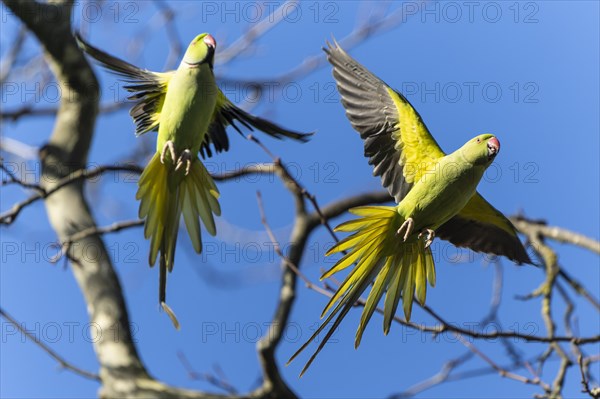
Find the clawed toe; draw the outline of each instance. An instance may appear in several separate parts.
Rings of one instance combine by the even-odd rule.
[[[185,164],[185,175],[188,175],[190,171],[193,158],[191,151],[188,149],[183,150],[178,158],[177,156],[174,144],[172,141],[166,141],[164,145],[160,155],[160,162],[164,165],[167,152],[168,152],[171,158],[172,162],[176,164],[175,171],[180,170]]]
[[[418,238],[420,239],[423,235],[427,236],[425,238],[425,244],[424,249],[428,248],[432,243],[434,238],[435,238],[435,231],[431,229],[425,229],[419,233]]]
[[[397,231],[397,235],[401,235],[404,230],[403,242],[404,241],[406,241],[412,232],[414,226],[414,222],[413,218],[409,218],[405,220],[405,221]]]
[[[184,164],[184,162],[186,166],[185,169],[185,175],[188,175],[191,167],[192,161],[192,155],[190,150],[186,148],[181,154],[177,162],[177,165],[175,169],[176,171],[180,169]]]
[[[174,144],[173,142],[169,140],[169,141],[165,142],[165,143],[161,152],[160,159],[160,161],[163,165],[165,162],[165,156],[167,152],[168,151],[169,151],[172,161],[174,162],[176,158],[176,154]]]

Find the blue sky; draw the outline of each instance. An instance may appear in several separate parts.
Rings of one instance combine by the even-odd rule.
[[[352,55],[411,101],[442,148],[449,153],[477,134],[494,133],[502,144],[501,152],[480,185],[480,192],[506,215],[518,212],[599,239],[599,226],[599,10],[597,2],[504,2],[390,3],[391,12],[403,8],[409,15],[416,6],[427,7],[349,51]],[[218,237],[205,240],[205,254],[196,256],[187,238],[179,240],[177,265],[169,280],[168,298],[184,327],[178,333],[156,306],[157,270],[146,267],[148,247],[139,228],[104,237],[124,288],[139,351],[151,374],[173,385],[208,390],[215,389],[203,382],[190,381],[176,354],[182,350],[198,372],[210,372],[217,363],[232,384],[243,393],[254,387],[259,373],[254,343],[266,330],[279,293],[279,260],[272,254],[256,203],[256,190],[262,191],[268,219],[282,247],[291,230],[293,202],[277,178],[245,178],[220,185],[223,216],[217,221]],[[253,107],[251,111],[296,130],[318,131],[309,143],[278,142],[266,138],[262,141],[285,162],[321,205],[346,196],[381,188],[362,154],[362,143],[345,118],[328,65],[278,88],[256,101],[246,85],[224,85],[223,90],[233,100]],[[82,368],[97,370],[85,306],[68,266],[48,263],[55,239],[41,203],[25,209],[14,226],[2,228],[1,305],[66,358]],[[387,338],[381,332],[381,317],[374,315],[358,351],[352,348],[360,311],[352,311],[303,379],[297,378],[307,354],[282,371],[288,383],[302,397],[381,397],[401,391],[437,372],[446,360],[466,351],[451,335],[433,339],[395,325]],[[304,2],[286,11],[285,19],[257,42],[255,50],[215,69],[218,75],[229,79],[270,81],[314,55],[319,55],[326,39],[344,37],[373,10],[369,2]],[[102,9],[84,2],[73,12],[76,27],[85,22],[91,43],[147,69],[162,70],[168,55],[168,41],[151,2],[106,3]],[[99,385],[59,369],[53,360],[2,320],[1,397],[95,397]],[[441,260],[437,262],[438,286],[428,291],[427,303],[451,321],[465,326],[480,320],[488,310],[494,270],[477,254],[462,262],[452,262],[459,250],[438,241]],[[178,16],[177,32],[184,47],[198,32],[212,32],[222,50],[264,14],[246,3],[170,2]],[[544,278],[542,271],[502,260],[505,280],[500,318],[505,328],[545,335],[538,299],[522,303],[513,298],[535,290]],[[128,161],[141,147],[154,148],[154,133],[136,139],[126,110],[99,117],[89,161],[94,165]],[[123,174],[97,179],[86,187],[99,226],[137,217],[136,177]],[[537,388],[493,375],[449,383],[425,392],[421,397],[532,397]],[[299,285],[291,326],[277,354],[282,365],[314,329],[326,298]],[[599,257],[570,246],[552,243],[565,270],[586,284],[596,298],[600,295]],[[208,170],[220,172],[271,160],[256,146],[230,130],[231,150],[207,161]],[[2,135],[36,147],[42,146],[54,125],[51,116],[2,123]],[[57,104],[52,85],[35,96],[22,76],[14,76],[3,90],[2,109],[14,109],[24,100],[43,106]],[[322,258],[331,241],[322,228],[312,236],[301,268],[314,282],[332,260]],[[589,336],[598,333],[599,316],[587,302],[577,300],[580,332]],[[115,78],[96,67],[102,86],[104,104],[124,96]],[[6,54],[19,24],[2,6],[2,56]],[[498,342],[480,342],[477,347],[503,364],[509,360]],[[26,195],[20,188],[2,188],[1,212]],[[572,367],[564,393],[566,397],[580,396],[579,371]],[[35,177],[36,162],[11,159],[18,171]],[[540,353],[542,346],[516,343],[527,357]],[[413,309],[413,322],[432,322],[420,309]],[[550,358],[544,378],[551,379],[559,362]],[[36,41],[29,38],[24,53],[32,55],[40,49]],[[464,370],[486,366],[476,358]],[[599,353],[600,345],[589,345],[588,353]],[[558,316],[565,306],[556,298]],[[592,367],[597,378],[600,372],[597,362]]]

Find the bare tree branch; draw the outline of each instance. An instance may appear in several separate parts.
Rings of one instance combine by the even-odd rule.
[[[36,193],[24,200],[13,205],[11,209],[0,215],[0,224],[11,225],[23,209],[28,206],[42,199],[46,199],[53,194],[71,184],[84,180],[89,180],[110,172],[129,172],[133,174],[140,174],[144,169],[140,166],[131,164],[127,165],[105,165],[89,169],[79,169],[62,178],[50,189],[44,188],[43,184],[36,184],[28,183],[16,176],[0,160],[0,168],[8,175],[9,179],[1,183],[2,185],[17,184],[24,188],[36,191]],[[275,170],[274,165],[270,164],[251,164],[239,169],[218,174],[211,175],[215,181],[227,181],[249,175],[262,174],[274,174]]]
[[[27,206],[41,199],[47,199],[53,194],[76,183],[82,186],[82,180],[91,179],[108,172],[126,171],[140,174],[142,169],[138,166],[132,165],[121,165],[115,166],[109,165],[91,169],[80,168],[71,173],[67,172],[72,169],[67,164],[51,163],[45,162],[46,169],[42,176],[40,185],[32,185],[20,180],[11,173],[9,182],[18,184],[26,188],[35,189],[37,193],[14,205],[11,209],[0,215],[0,224],[9,225],[13,223],[21,211]],[[43,151],[42,157],[48,156],[47,152],[51,147],[46,147]],[[2,169],[10,173],[3,165]]]
[[[5,120],[13,122],[16,122],[23,117],[55,117],[60,109],[54,106],[36,107],[32,104],[27,104],[25,105],[13,110],[2,110],[0,113],[0,120]],[[127,109],[131,107],[131,103],[127,101],[120,101],[118,102],[112,102],[100,105],[98,112],[100,114],[110,114],[118,111]]]
[[[529,220],[521,216],[520,216],[510,218],[517,229],[528,236],[539,236],[549,238],[560,242],[572,244],[589,250],[597,254],[600,254],[600,242],[575,232],[555,226],[549,226],[542,222]]]
[[[50,66],[63,93],[54,129],[48,143],[41,151],[42,173],[41,185],[45,192],[47,212],[51,223],[61,241],[83,229],[96,225],[83,194],[83,180],[68,177],[69,171],[84,169],[86,162],[97,112],[98,84],[90,67],[72,36],[70,23],[73,2],[40,3],[29,1],[5,0],[6,4],[36,36],[43,46]],[[100,396],[125,396],[126,392],[121,391],[123,384],[114,386],[113,382],[124,379],[133,380],[149,378],[139,358],[131,337],[128,317],[119,281],[114,271],[103,243],[96,235],[79,241],[80,245],[70,254],[77,266],[73,268],[74,275],[86,299],[89,316],[104,331],[113,331],[115,334],[104,334],[94,343],[100,366],[100,377],[103,384]],[[97,247],[99,256],[93,259],[83,256],[82,247]],[[23,206],[19,206],[8,217],[3,216],[3,222],[12,220]],[[32,202],[43,197],[37,194],[28,200]],[[44,20],[50,15],[55,17],[52,22]],[[117,335],[116,339],[109,339],[110,335]]]
[[[550,387],[538,378],[537,376],[533,379],[519,375],[504,369],[498,365],[490,358],[482,352],[474,345],[467,340],[459,334],[456,334],[456,336],[461,342],[464,345],[470,350],[482,359],[487,363],[503,377],[509,378],[526,384],[538,385],[548,393],[550,393]]]
[[[288,267],[288,263],[298,264],[301,260],[308,235],[305,220],[306,214],[303,206],[297,206],[294,226],[290,238],[292,245],[289,251],[291,260],[287,260],[283,254],[271,230],[268,226],[260,192],[256,192],[262,223],[266,227],[276,252],[282,259],[282,285],[276,310],[267,332],[256,345],[260,357],[263,374],[263,385],[254,393],[258,395],[275,385],[281,386],[278,390],[282,398],[297,398],[296,394],[284,383],[280,374],[275,357],[275,351],[283,336],[284,331],[290,316],[292,307],[296,296],[296,274]],[[302,201],[301,194],[297,193],[297,205]]]
[[[149,375],[142,362],[132,341],[127,312],[121,287],[101,238],[106,234],[144,225],[141,220],[121,221],[101,228],[95,224],[83,192],[84,182],[108,172],[127,171],[138,175],[143,169],[136,165],[119,165],[85,169],[96,113],[117,111],[131,106],[126,101],[98,106],[97,83],[92,71],[71,36],[70,15],[73,2],[66,0],[40,4],[22,0],[3,0],[24,23],[5,65],[14,65],[27,32],[31,31],[45,48],[45,58],[65,94],[59,107],[34,108],[32,104],[24,104],[19,109],[0,113],[0,120],[17,120],[24,116],[56,116],[56,123],[49,142],[39,151],[43,166],[39,185],[22,180],[0,162],[0,167],[7,176],[2,186],[13,184],[35,192],[0,216],[0,224],[11,225],[24,208],[42,199],[61,246],[55,261],[64,257],[73,263],[73,272],[86,300],[90,320],[119,334],[116,340],[102,340],[94,344],[101,368],[98,374],[78,369],[24,330],[0,308],[0,314],[16,326],[64,367],[78,374],[101,382],[100,397],[236,398],[241,397],[270,398],[297,397],[282,378],[275,356],[295,303],[298,278],[309,288],[322,295],[331,296],[335,287],[313,283],[301,271],[302,259],[310,234],[322,225],[337,242],[330,220],[357,206],[391,202],[391,197],[384,191],[365,193],[337,200],[321,207],[315,195],[289,173],[285,163],[251,134],[247,138],[260,146],[271,159],[270,163],[249,165],[240,169],[213,175],[215,181],[228,182],[247,175],[276,175],[290,193],[295,205],[295,213],[288,254],[284,254],[267,220],[262,196],[258,193],[258,207],[263,225],[280,259],[282,278],[274,314],[268,331],[256,345],[263,378],[259,388],[242,395],[223,378],[207,373],[196,373],[182,353],[179,358],[191,378],[206,381],[227,394],[219,395],[170,387]],[[561,397],[569,367],[578,363],[583,392],[596,399],[600,393],[589,370],[589,365],[599,360],[597,355],[588,357],[581,346],[600,342],[600,335],[579,336],[574,315],[574,303],[569,296],[570,288],[600,311],[600,304],[585,287],[558,264],[556,253],[543,240],[549,239],[578,246],[600,255],[600,243],[591,237],[516,216],[512,221],[534,246],[544,263],[545,281],[528,298],[539,298],[547,335],[531,335],[502,329],[498,316],[502,287],[502,270],[497,263],[490,309],[481,324],[496,323],[501,329],[491,332],[457,327],[429,306],[422,307],[435,321],[429,325],[407,322],[399,316],[394,317],[395,322],[433,336],[448,332],[458,336],[469,352],[448,361],[437,374],[397,395],[414,394],[444,382],[495,372],[504,377],[540,387],[547,397]],[[353,31],[340,42],[349,49],[377,33],[405,22],[404,7],[389,13],[389,5],[383,4],[373,8],[372,19],[362,16]],[[218,54],[219,63],[231,62],[246,51],[252,51],[257,41],[282,19],[278,8],[274,14],[251,26],[243,36]],[[164,1],[154,0],[158,11],[153,17],[154,27],[164,27],[171,46],[167,64],[174,64],[182,50],[175,22],[176,11]],[[282,83],[301,78],[325,64],[324,54],[320,53],[306,58],[301,65],[278,76],[275,80]],[[466,338],[472,340],[490,340],[499,338],[512,362],[506,366],[485,354]],[[512,341],[543,343],[546,349],[538,358],[540,371],[536,371],[524,360]],[[555,292],[568,304],[563,319],[566,335],[557,335],[557,318],[553,311]],[[541,380],[541,370],[548,359],[561,361],[551,384]],[[458,373],[454,371],[476,355],[484,360],[489,367]],[[78,248],[94,245],[102,255],[97,259],[85,259]],[[57,15],[61,17],[50,24],[43,15]],[[533,377],[516,374],[520,369],[527,369]],[[266,82],[247,80],[258,87]],[[568,354],[563,347],[568,342],[572,350]],[[366,301],[359,299],[355,306],[364,306]],[[143,39],[148,30],[143,30],[138,36]],[[10,71],[0,77],[5,79]]]

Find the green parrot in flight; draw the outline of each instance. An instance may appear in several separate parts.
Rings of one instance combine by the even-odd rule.
[[[332,325],[303,369],[301,376],[305,372],[362,293],[372,284],[361,317],[355,339],[355,349],[359,346],[364,330],[385,292],[383,326],[383,333],[387,335],[401,297],[406,321],[410,320],[414,295],[420,304],[425,304],[427,283],[433,287],[437,278],[430,246],[435,236],[449,241],[456,246],[469,248],[475,251],[505,256],[519,264],[532,263],[511,222],[477,193],[476,188],[486,169],[493,161],[500,149],[499,139],[489,133],[474,137],[453,153],[446,155],[437,144],[417,112],[402,94],[395,91],[351,57],[335,42],[324,49],[333,68],[333,73],[348,119],[364,141],[364,154],[374,169],[373,174],[380,177],[383,185],[395,200],[398,206],[368,206],[353,208],[349,212],[359,217],[336,226],[336,231],[353,233],[333,246],[326,254],[345,253],[334,266],[320,277],[324,279],[350,266],[355,265],[326,305],[321,317],[332,311],[307,342],[291,357],[290,362],[334,320]]]
[[[124,88],[132,94],[127,99],[136,102],[130,111],[136,125],[136,136],[152,131],[158,131],[156,152],[144,170],[139,180],[136,198],[140,200],[139,217],[145,218],[144,237],[150,240],[149,265],[153,266],[159,256],[159,303],[173,316],[166,304],[166,271],[172,272],[179,224],[182,215],[194,249],[199,254],[202,249],[200,219],[209,234],[216,235],[216,229],[213,215],[219,216],[221,212],[218,200],[219,192],[213,180],[198,156],[212,156],[212,147],[217,153],[229,150],[229,141],[225,129],[229,124],[242,134],[237,122],[250,130],[258,129],[276,138],[290,138],[304,142],[313,133],[300,133],[288,130],[264,119],[252,115],[237,107],[227,99],[217,85],[213,71],[213,62],[217,43],[211,34],[204,33],[195,37],[189,45],[177,70],[160,73],[142,69],[99,50],[86,42],[77,33],[76,38],[81,48],[104,67],[122,77],[127,84]]]

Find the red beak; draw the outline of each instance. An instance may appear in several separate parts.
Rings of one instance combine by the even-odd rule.
[[[209,47],[216,48],[216,42],[213,36],[209,34],[207,34],[204,38],[203,40]]]
[[[492,157],[496,155],[500,150],[500,145],[499,140],[495,137],[493,137],[488,140],[487,144],[488,152],[488,157]]]

